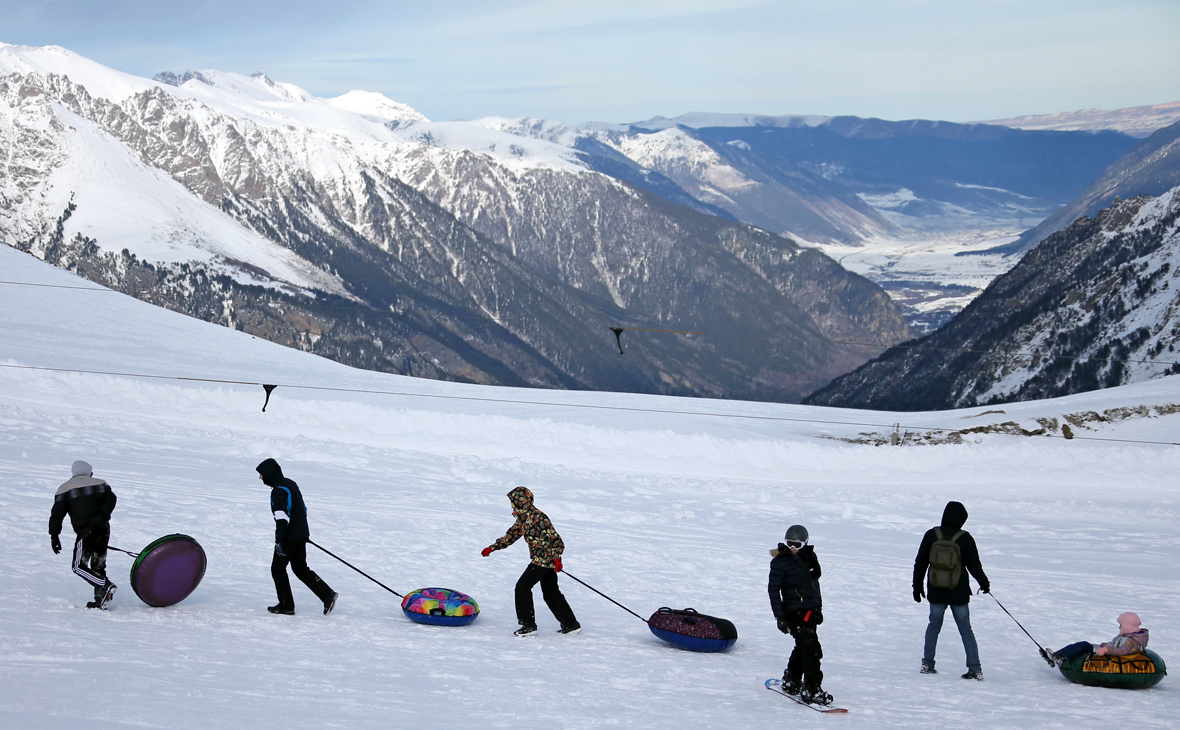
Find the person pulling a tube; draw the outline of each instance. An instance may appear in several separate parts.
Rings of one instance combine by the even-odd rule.
[[[515,585],[515,600],[518,623],[522,627],[513,633],[521,637],[534,635],[538,632],[532,590],[537,583],[541,584],[544,601],[561,625],[559,633],[572,635],[581,631],[581,627],[558,585],[558,574],[562,569],[561,556],[564,550],[564,543],[546,514],[535,508],[532,491],[520,485],[508,493],[516,520],[507,533],[480,552],[485,558],[494,551],[506,549],[523,536],[529,547],[531,561]]]

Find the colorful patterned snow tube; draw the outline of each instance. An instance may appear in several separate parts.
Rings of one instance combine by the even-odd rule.
[[[448,626],[458,626],[470,624],[476,619],[479,613],[479,607],[475,600],[466,594],[451,589],[431,587],[419,589],[406,595],[402,602],[402,608],[407,617],[418,623]]]
[[[131,586],[135,593],[147,604],[154,607],[164,607],[173,605],[185,599],[197,588],[205,573],[207,562],[203,549],[192,537],[181,534],[172,534],[155,540],[142,550],[133,564],[130,573]]]
[[[1082,654],[1062,664],[1059,669],[1064,676],[1071,681],[1088,686],[1135,689],[1152,687],[1159,683],[1166,674],[1166,665],[1158,654],[1150,650],[1145,650],[1141,653],[1118,656],[1099,656],[1091,654]]]
[[[736,628],[733,623],[728,620],[702,614],[691,608],[676,610],[666,607],[660,607],[648,620],[649,627],[653,634],[659,638],[681,648],[698,652],[722,652],[728,650],[738,639]]]

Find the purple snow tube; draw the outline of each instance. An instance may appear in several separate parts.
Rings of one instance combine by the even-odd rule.
[[[206,567],[206,557],[202,548],[192,537],[181,534],[174,534],[157,539],[142,550],[131,568],[131,585],[136,594],[147,604],[154,607],[164,607],[176,604],[188,597],[197,587],[203,578]]]
[[[674,645],[688,650],[700,652],[724,652],[737,642],[738,635],[735,625],[728,620],[698,613],[695,609],[689,608],[679,610],[663,607],[653,613],[647,622],[652,633],[658,637]]]

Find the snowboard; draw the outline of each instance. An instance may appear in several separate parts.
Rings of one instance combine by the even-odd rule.
[[[821,713],[836,714],[844,714],[849,711],[843,708],[829,707],[809,704],[805,702],[798,696],[787,694],[782,687],[782,681],[779,679],[768,679],[765,683],[766,688],[788,698],[800,705]]]

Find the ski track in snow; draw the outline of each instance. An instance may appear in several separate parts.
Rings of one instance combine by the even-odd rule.
[[[0,529],[8,565],[0,596],[0,726],[15,728],[372,728],[431,723],[487,728],[813,728],[835,723],[860,728],[1058,728],[1175,727],[1175,679],[1146,692],[1103,690],[1071,684],[1037,658],[1035,647],[987,595],[971,601],[986,681],[964,683],[962,645],[949,618],[942,633],[937,676],[918,675],[927,606],[913,604],[909,586],[914,550],[949,498],[964,501],[996,595],[1041,642],[1054,648],[1076,640],[1109,640],[1119,611],[1135,610],[1152,632],[1152,649],[1178,662],[1178,447],[987,436],[967,445],[893,448],[842,444],[818,436],[859,433],[857,427],[278,388],[264,414],[260,387],[0,368]],[[409,393],[861,422],[962,425],[965,414],[883,414],[781,405],[465,386],[358,371],[146,305],[122,295],[0,285],[0,363],[385,390]],[[194,535],[209,555],[208,573],[195,594],[171,609],[148,608],[130,590],[128,556],[112,551],[108,570],[120,589],[109,612],[87,611],[88,587],[69,571],[67,554],[52,555],[45,530],[53,495],[75,458],[87,458],[118,493],[111,544],[133,551],[172,531]],[[529,486],[566,541],[566,568],[643,616],[662,606],[695,608],[734,620],[741,639],[726,655],[681,651],[655,638],[641,622],[566,577],[561,586],[586,630],[564,637],[535,590],[541,634],[534,639],[514,639],[513,584],[528,560],[524,542],[482,560],[478,551],[504,532],[513,520],[505,494],[516,483]],[[468,628],[424,627],[404,619],[395,597],[312,547],[308,563],[342,595],[332,616],[295,580],[296,617],[269,615],[272,520],[253,466],[271,455],[305,491],[313,539],[402,593],[425,586],[456,587],[479,600],[482,616]],[[764,590],[770,550],[793,522],[808,526],[823,567],[825,686],[851,714],[838,720],[791,706],[761,686],[781,673],[793,642],[776,630]],[[1180,402],[1180,379],[1168,379],[1055,401],[1014,405],[970,424],[1145,403]],[[11,249],[0,248],[3,279],[69,285],[86,283]],[[1100,436],[1175,441],[1180,414],[1107,426]]]

